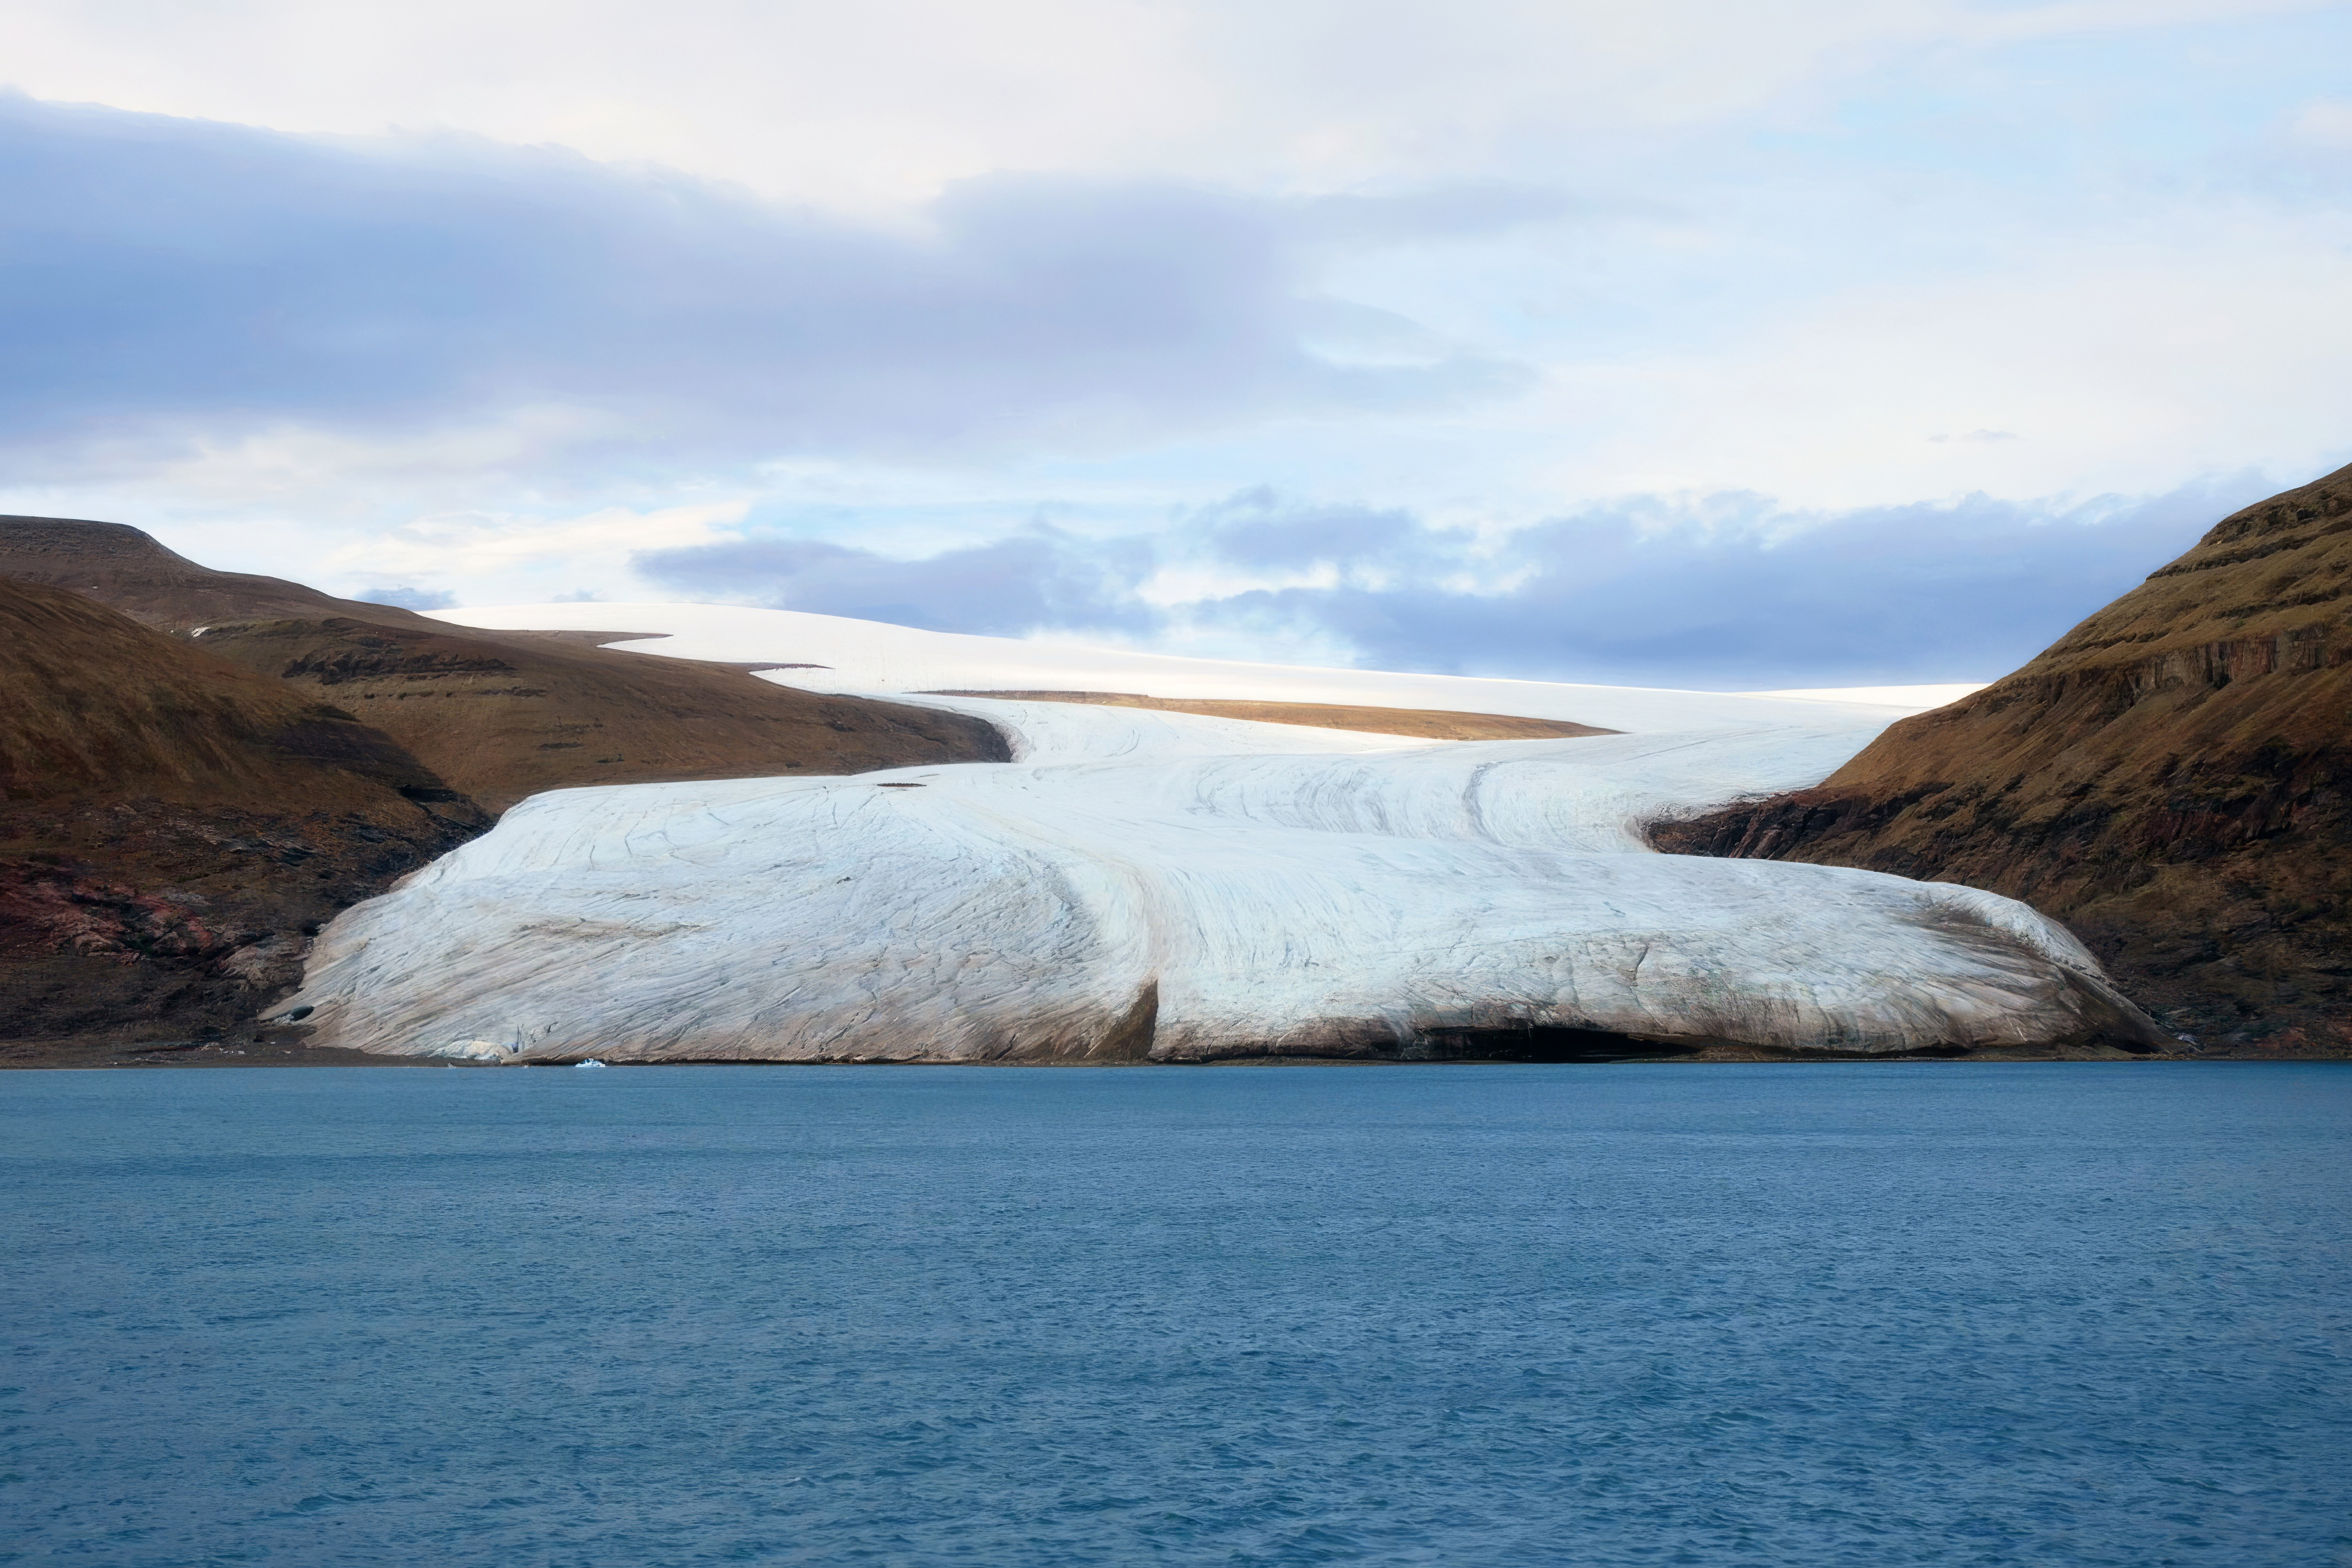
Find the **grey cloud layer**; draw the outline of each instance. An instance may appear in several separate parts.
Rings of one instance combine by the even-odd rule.
[[[2260,475],[2237,475],[2150,500],[2042,510],[1985,500],[1795,518],[1744,495],[1696,503],[1637,502],[1545,522],[1488,551],[1398,510],[1293,505],[1261,489],[1202,510],[1157,547],[1254,568],[1324,569],[1329,584],[1257,590],[1163,609],[1136,596],[1150,565],[1147,542],[1095,542],[1041,533],[906,563],[827,545],[752,541],[640,556],[638,569],[672,590],[957,631],[1013,635],[1041,629],[1156,632],[1173,620],[1238,632],[1341,640],[1365,668],[1727,689],[1996,678],[2183,549],[2221,515],[2273,488]],[[1477,593],[1441,584],[1460,574],[1504,585]]]
[[[1138,447],[1176,432],[1295,412],[1441,406],[1518,385],[1519,366],[1459,353],[1415,321],[1317,293],[1317,268],[1340,255],[1414,237],[1474,233],[1570,216],[1559,194],[1496,184],[1394,195],[1254,200],[1162,184],[996,178],[956,186],[908,230],[866,229],[688,180],[474,141],[341,142],[0,96],[0,444],[17,479],[133,472],[186,444],[290,424],[379,436],[458,429],[551,407],[541,450],[478,459],[484,489],[606,493],[641,477],[660,491],[785,454],[904,457]],[[1349,647],[1367,665],[1533,676],[1744,686],[1999,674],[2179,549],[2203,524],[2259,490],[2234,481],[2146,504],[2064,512],[1985,500],[1793,518],[1752,497],[1586,510],[1527,529],[1490,550],[1396,510],[1313,506],[1247,490],[1154,538],[1103,542],[1039,530],[905,563],[844,543],[758,538],[645,558],[646,574],[676,589],[961,630],[1152,633],[1186,625]],[[1321,585],[1277,587],[1161,608],[1139,595],[1155,564],[1206,561],[1269,577],[1322,568]],[[384,595],[437,596],[395,582]]]
[[[1557,203],[1506,189],[1349,208],[1242,200],[1172,185],[994,178],[957,186],[928,211],[924,233],[869,231],[676,177],[616,171],[565,153],[464,141],[342,142],[0,96],[0,323],[12,354],[0,398],[0,437],[16,445],[269,424],[426,425],[540,405],[588,410],[600,446],[679,458],[1093,444],[1277,410],[1439,404],[1516,384],[1514,366],[1442,351],[1403,366],[1342,364],[1302,346],[1322,315],[1302,259],[1340,233],[1491,226],[1548,215]]]
[[[1147,630],[1159,616],[1133,595],[1151,567],[1151,552],[1139,539],[1097,543],[1041,531],[908,562],[821,541],[751,540],[641,554],[634,562],[641,574],[698,595],[723,599],[750,597],[772,607],[844,616],[952,632],[1008,636],[1034,628]]]
[[[2260,479],[2192,488],[2152,501],[2059,513],[1974,497],[1955,504],[1862,510],[1827,518],[1782,516],[1759,497],[1721,497],[1694,512],[1654,503],[1585,512],[1522,531],[1494,563],[1520,574],[1507,592],[1467,593],[1424,585],[1448,560],[1444,538],[1419,531],[1391,544],[1397,568],[1380,583],[1246,593],[1203,608],[1220,622],[1247,626],[1307,625],[1344,637],[1366,667],[1734,689],[1994,678],[2008,671],[2185,547],[2222,513],[2263,493]]]

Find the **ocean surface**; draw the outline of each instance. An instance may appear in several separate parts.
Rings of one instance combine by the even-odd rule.
[[[1896,1065],[1132,1068],[262,1069],[0,1074],[0,1562],[121,1564],[1241,1563],[2345,1564],[2352,1551],[2352,1068],[2317,1065]]]

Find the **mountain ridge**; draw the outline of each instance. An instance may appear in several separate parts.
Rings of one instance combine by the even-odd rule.
[[[801,692],[754,679],[741,668],[609,651],[575,637],[473,631],[272,577],[211,571],[122,523],[12,516],[0,523],[0,1062],[138,1060],[159,1039],[212,1054],[268,1049],[247,1025],[298,980],[311,936],[335,914],[469,838],[529,794],[584,784],[834,773],[1007,756],[1003,737],[985,721],[919,707]]]
[[[2126,989],[2207,1048],[2259,1053],[2352,1055],[2352,466],[2229,514],[2188,552],[2069,631],[2021,668],[1968,699],[1898,722],[1817,787],[1654,827],[1654,841],[1672,852],[1800,860],[1969,883],[2024,900],[2072,925]]]
[[[983,722],[917,706],[810,693],[752,679],[743,668],[609,650],[582,640],[456,626],[399,607],[339,598],[285,579],[214,571],[186,559],[128,524],[0,516],[0,575],[79,592],[164,632],[196,637],[208,654],[302,688],[360,714],[494,814],[538,790],[578,785],[765,775],[790,772],[851,773],[937,762],[1005,760],[1003,740]]]
[[[0,578],[0,1038],[228,1031],[295,981],[310,938],[329,917],[480,832],[490,816],[389,737],[345,713],[64,588]]]

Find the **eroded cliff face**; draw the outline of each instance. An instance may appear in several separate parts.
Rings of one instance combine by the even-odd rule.
[[[1967,884],[2023,899],[2074,927],[2126,992],[2212,1050],[2352,1055],[2352,467],[2225,518],[2187,553],[2093,616],[2019,671],[1963,701],[1899,722],[1817,788],[1654,828],[1654,842],[1672,852],[1847,865]]]

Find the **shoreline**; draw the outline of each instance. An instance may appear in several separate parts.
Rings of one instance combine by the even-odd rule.
[[[611,1068],[685,1068],[724,1067],[816,1069],[854,1067],[1038,1068],[1392,1068],[1507,1066],[1585,1067],[1632,1065],[1815,1065],[1922,1063],[2352,1062],[2347,1055],[2266,1051],[2135,1053],[2031,1053],[2010,1051],[1872,1056],[1822,1052],[1770,1052],[1745,1047],[1717,1047],[1675,1055],[1631,1055],[1549,1061],[1505,1057],[1464,1057],[1423,1060],[1378,1058],[1270,1055],[1181,1061],[999,1060],[905,1059],[823,1060],[732,1058],[604,1061]],[[0,1042],[0,1071],[196,1069],[272,1068],[467,1068],[471,1069],[574,1068],[583,1064],[572,1060],[488,1062],[447,1058],[387,1055],[283,1040],[128,1042],[86,1040]]]

